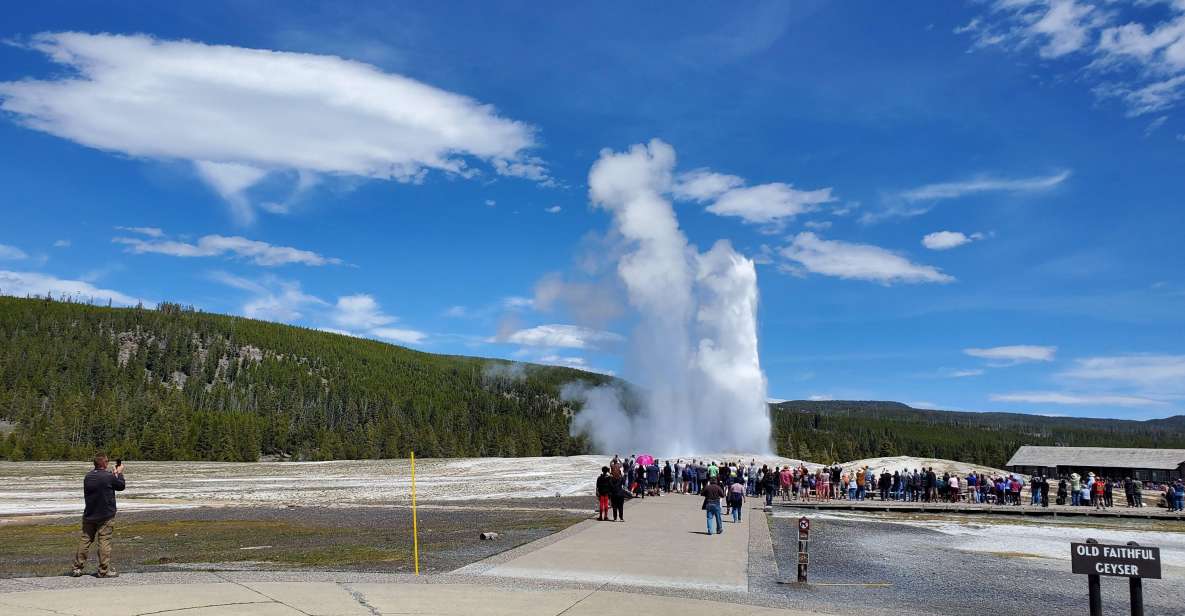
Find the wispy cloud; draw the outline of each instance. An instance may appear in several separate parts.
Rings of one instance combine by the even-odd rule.
[[[22,250],[13,246],[4,244],[0,244],[0,260],[23,260],[28,258],[28,255]]]
[[[529,346],[556,348],[591,349],[600,348],[622,342],[624,338],[616,333],[567,324],[547,324],[509,332],[492,339],[491,342],[503,342]]]
[[[940,202],[974,195],[998,192],[1016,194],[1046,191],[1059,186],[1071,176],[1071,171],[1065,170],[1051,175],[1017,178],[1005,178],[990,176],[983,176],[962,180],[927,184],[885,195],[883,208],[878,211],[868,211],[859,218],[860,222],[866,224],[876,223],[887,219],[918,216],[928,212]]]
[[[1023,345],[1010,345],[985,348],[967,348],[962,351],[968,356],[1000,362],[993,365],[1000,366],[1006,366],[1031,362],[1049,362],[1054,360],[1057,350],[1057,346]]]
[[[887,285],[898,283],[951,283],[956,279],[934,267],[915,263],[901,255],[873,245],[852,243],[836,240],[826,240],[811,232],[802,232],[793,238],[790,244],[782,248],[778,253],[789,262],[782,264],[781,269],[796,275],[810,273],[841,278],[872,281]]]
[[[996,0],[985,4],[988,9],[954,32],[972,38],[972,50],[995,48],[1015,53],[1027,53],[1034,49],[1042,59],[1059,59],[1085,81],[1094,84],[1092,90],[1099,99],[1116,99],[1123,103],[1130,117],[1160,112],[1176,107],[1185,97],[1185,2],[1147,2],[1135,4],[1157,5],[1157,10],[1128,11],[1122,3],[1090,2],[1079,0]]]
[[[1106,394],[1074,393],[1055,391],[1034,391],[990,395],[990,400],[1004,402],[1015,402],[1035,404],[1051,404],[1064,405],[1141,407],[1146,406],[1165,406],[1166,402],[1159,400],[1134,396]]]
[[[315,252],[290,247],[273,245],[263,241],[253,240],[238,236],[205,235],[195,243],[161,239],[144,240],[139,238],[121,237],[112,238],[114,243],[125,245],[127,252],[138,254],[153,253],[185,258],[225,256],[247,260],[257,265],[274,266],[289,264],[301,264],[311,266],[318,266],[343,263],[340,259],[323,256]],[[162,238],[165,234],[158,229],[153,229],[159,233],[151,236],[155,238]]]
[[[30,296],[53,296],[59,298],[68,297],[81,301],[110,302],[117,305],[128,306],[135,305],[143,300],[121,292],[97,287],[90,283],[80,280],[62,279],[51,275],[33,272],[21,272],[0,270],[0,294],[19,297]]]

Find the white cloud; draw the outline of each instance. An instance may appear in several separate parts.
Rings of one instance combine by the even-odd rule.
[[[1023,178],[1002,178],[986,176],[966,180],[928,184],[898,192],[886,198],[886,205],[881,211],[867,212],[860,218],[860,222],[867,224],[895,217],[913,217],[929,212],[938,202],[972,195],[996,192],[1015,193],[1025,193],[1045,191],[1055,188],[1071,176],[1071,172],[1067,170],[1052,175]]]
[[[562,210],[561,206],[557,205],[552,206],[547,208],[546,207],[545,212],[554,214],[558,213]]]
[[[811,394],[807,399],[811,401],[829,401],[834,400],[834,396],[827,394]]]
[[[26,126],[97,149],[148,159],[189,161],[203,180],[230,202],[240,220],[250,219],[251,209],[244,193],[268,173],[282,171],[420,182],[430,169],[467,178],[481,172],[470,163],[484,161],[497,174],[550,182],[541,160],[526,153],[537,145],[533,126],[499,116],[491,106],[363,63],[338,57],[156,39],[149,36],[63,32],[35,34],[26,44],[68,70],[50,79],[26,79],[0,83],[0,107]]]
[[[1131,117],[1170,109],[1185,97],[1185,2],[1144,2],[1144,10],[1129,11],[1122,4],[1092,3],[1070,0],[996,0],[985,13],[955,32],[968,34],[973,40],[973,50],[995,47],[1019,53],[1035,48],[1041,58],[1061,58],[1066,62],[1080,62],[1074,69],[1075,77],[1094,83],[1093,92],[1100,98],[1115,98],[1124,102]]]
[[[1144,355],[1105,356],[1077,359],[1074,367],[1061,372],[1059,376],[1083,381],[1092,381],[1137,388],[1150,395],[1185,395],[1185,355]]]
[[[983,234],[979,233],[974,233],[967,235],[961,232],[947,231],[939,231],[925,235],[922,240],[922,244],[927,248],[933,250],[947,250],[984,238]]]
[[[948,376],[952,378],[963,378],[983,375],[986,372],[982,369],[961,369],[959,370],[954,370],[948,373]]]
[[[1036,391],[1034,392],[1022,392],[1003,394],[994,394],[990,396],[990,400],[1005,402],[1018,402],[1038,404],[1080,405],[1118,406],[1132,407],[1145,406],[1157,406],[1166,405],[1164,401],[1136,396],[1131,396],[1107,394],[1085,394],[1054,391]]]
[[[717,215],[739,217],[749,223],[776,223],[816,209],[821,204],[835,201],[830,188],[807,191],[798,190],[787,184],[781,183],[770,183],[751,187],[737,188],[729,191],[720,196],[707,210]]]
[[[284,280],[271,276],[266,276],[259,280],[252,280],[219,271],[209,272],[209,277],[216,282],[248,292],[250,296],[241,309],[243,315],[254,319],[284,322],[292,322],[304,319],[306,309],[326,306],[325,302],[317,297],[303,293],[299,282]]]
[[[672,190],[673,196],[677,199],[689,201],[706,202],[717,198],[730,190],[741,187],[746,183],[744,179],[734,175],[723,174],[703,168],[680,174]]]
[[[162,229],[156,227],[116,226],[115,229],[143,235],[155,238],[159,238],[164,237],[165,233]]]
[[[807,221],[802,224],[806,227],[813,230],[827,230],[834,224],[830,221]]]
[[[378,303],[372,296],[365,294],[352,295],[339,297],[335,305],[331,318],[337,325],[348,330],[371,329],[386,325],[395,321],[395,317],[383,313]]]
[[[87,282],[76,280],[62,279],[44,274],[32,272],[20,272],[0,270],[0,294],[19,297],[30,296],[46,296],[51,295],[58,298],[69,297],[79,300],[101,302],[109,301],[113,304],[128,306],[138,304],[141,300],[114,290],[99,288]]]
[[[779,254],[793,263],[783,267],[792,273],[806,272],[848,279],[868,280],[887,285],[895,283],[943,283],[954,282],[954,278],[931,266],[914,263],[902,256],[877,246],[824,239],[811,232],[803,232],[795,236],[790,244],[780,249]]]
[[[22,260],[28,258],[27,253],[20,249],[10,245],[0,244],[0,260]]]
[[[289,247],[279,246],[238,236],[207,235],[200,238],[196,244],[163,239],[143,240],[137,238],[117,237],[112,241],[127,246],[127,251],[138,254],[153,253],[181,257],[211,257],[225,255],[248,260],[258,265],[267,266],[275,266],[287,264],[302,264],[312,266],[341,263],[341,259],[325,257],[315,252]]]
[[[484,202],[487,207],[492,207],[490,208],[496,207],[496,201],[492,199],[488,199]]]
[[[547,324],[511,332],[503,336],[499,336],[495,341],[500,342],[506,342],[528,346],[585,349],[599,348],[607,344],[620,343],[624,339],[618,334],[573,325],[559,324]]]
[[[58,248],[66,248],[71,246],[72,242],[67,239],[60,239],[53,242],[53,247]]]
[[[283,280],[273,276],[266,276],[258,280],[252,280],[217,271],[210,273],[210,277],[217,282],[246,291],[253,296],[243,305],[242,312],[245,316],[258,319],[287,322],[304,320],[322,324],[316,327],[323,331],[356,337],[376,338],[406,344],[420,344],[428,338],[428,334],[417,330],[393,326],[399,319],[383,312],[378,302],[370,294],[357,294],[338,297],[335,303],[331,304],[317,297],[303,293],[299,282]]]
[[[963,353],[969,356],[1005,363],[999,365],[1013,365],[1028,362],[1046,362],[1053,361],[1057,350],[1057,346],[1021,345],[1010,345],[987,348],[969,348],[963,349]]]
[[[372,329],[369,333],[373,336],[405,344],[417,344],[421,343],[427,338],[427,334],[416,330],[385,327]]]
[[[671,188],[671,195],[677,199],[702,203],[713,201],[706,209],[716,215],[738,217],[746,222],[761,224],[779,224],[798,215],[816,210],[819,205],[835,201],[830,188],[807,191],[798,190],[786,183],[771,183],[746,187],[744,179],[737,176],[718,173],[707,169],[699,169],[679,174]]]

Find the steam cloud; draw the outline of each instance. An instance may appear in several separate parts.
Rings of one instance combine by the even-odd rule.
[[[572,433],[586,433],[601,452],[647,452],[660,455],[729,451],[763,453],[770,451],[770,422],[766,396],[766,379],[760,367],[757,336],[758,290],[754,262],[736,252],[726,240],[718,241],[708,252],[700,253],[684,236],[668,196],[672,188],[676,154],[671,146],[657,139],[622,152],[603,151],[589,173],[590,197],[595,205],[612,213],[614,225],[630,247],[617,263],[617,273],[640,320],[629,341],[624,376],[641,386],[640,410],[625,413],[621,392],[612,387],[568,387],[565,394],[584,403],[573,422]]]

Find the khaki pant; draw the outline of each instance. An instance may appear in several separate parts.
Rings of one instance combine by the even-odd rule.
[[[91,545],[97,541],[98,545],[97,552],[99,567],[98,571],[99,575],[105,575],[110,571],[111,540],[113,529],[113,517],[108,519],[94,522],[86,521],[82,522],[82,530],[73,565],[74,569],[82,570],[87,561]]]

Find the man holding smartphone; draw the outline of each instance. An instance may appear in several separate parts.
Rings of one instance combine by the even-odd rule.
[[[76,577],[83,575],[83,569],[88,559],[90,546],[97,541],[99,566],[97,577],[104,578],[118,577],[118,573],[110,568],[111,538],[113,531],[113,522],[116,512],[116,501],[115,492],[125,490],[122,460],[119,460],[113,470],[108,470],[108,457],[100,452],[94,459],[94,469],[86,475],[83,482],[85,506],[82,525],[82,532],[75,556],[71,576]]]

